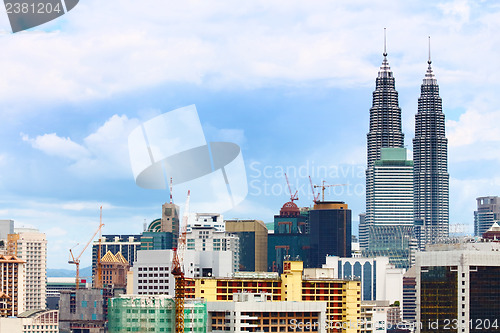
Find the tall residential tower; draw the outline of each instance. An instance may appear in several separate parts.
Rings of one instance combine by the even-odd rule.
[[[414,177],[414,217],[417,225],[421,225],[420,245],[436,243],[440,239],[448,237],[449,231],[449,176],[447,168],[447,139],[445,135],[445,116],[442,110],[442,101],[439,95],[439,86],[431,68],[430,50],[429,53],[428,68],[421,86],[421,93],[418,103],[418,110],[415,120],[415,137],[413,141]]]

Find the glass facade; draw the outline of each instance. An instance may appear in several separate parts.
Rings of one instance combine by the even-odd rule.
[[[458,325],[454,325],[458,319],[458,270],[456,266],[448,266],[426,267],[422,266],[420,278],[420,312],[421,332],[446,333],[451,333],[458,332]]]
[[[470,266],[470,292],[469,296],[470,300],[470,310],[469,333],[477,333],[487,331],[493,331],[498,332],[500,329],[500,267],[486,266]]]

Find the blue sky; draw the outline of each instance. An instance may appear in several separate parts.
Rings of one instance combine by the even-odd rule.
[[[270,222],[288,197],[283,170],[287,170],[293,188],[299,188],[299,206],[309,206],[312,201],[307,173],[313,175],[313,182],[346,183],[350,186],[336,188],[326,198],[347,201],[355,219],[364,209],[364,171],[371,96],[382,57],[383,29],[387,27],[388,59],[396,78],[406,143],[411,150],[418,96],[427,65],[427,37],[431,36],[433,68],[440,85],[449,138],[450,224],[465,224],[471,232],[476,196],[499,195],[500,175],[500,94],[500,5],[495,1],[306,1],[178,1],[85,0],[62,18],[22,33],[11,34],[6,14],[0,11],[0,69],[0,218],[15,220],[17,226],[35,226],[48,235],[48,267],[71,268],[67,263],[68,249],[86,243],[98,225],[100,204],[103,208],[104,233],[139,234],[144,223],[160,216],[162,203],[168,200],[168,192],[136,187],[128,157],[127,136],[135,126],[162,113],[195,103],[208,141],[230,141],[241,145],[250,190],[245,202],[223,215],[228,218],[255,218]],[[185,202],[185,193],[174,193],[176,202]],[[82,258],[82,265],[90,263],[90,252]]]

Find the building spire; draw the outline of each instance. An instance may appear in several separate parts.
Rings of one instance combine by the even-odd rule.
[[[385,57],[387,56],[386,45],[386,28],[384,28],[384,51],[383,56]]]
[[[432,63],[431,58],[431,51],[430,36],[428,36],[428,55],[429,53],[428,60],[428,64],[430,65]]]
[[[437,81],[434,75],[431,65],[432,61],[431,60],[430,38],[430,35],[428,38],[428,59],[427,64],[428,62],[428,67],[427,71],[423,80],[423,84],[426,85],[437,85]]]

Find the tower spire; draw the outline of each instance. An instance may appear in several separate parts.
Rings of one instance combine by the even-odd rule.
[[[428,36],[428,64],[430,65],[432,63],[431,58],[431,51],[430,36]]]
[[[383,56],[385,57],[387,56],[386,45],[386,28],[384,28],[384,51]]]

